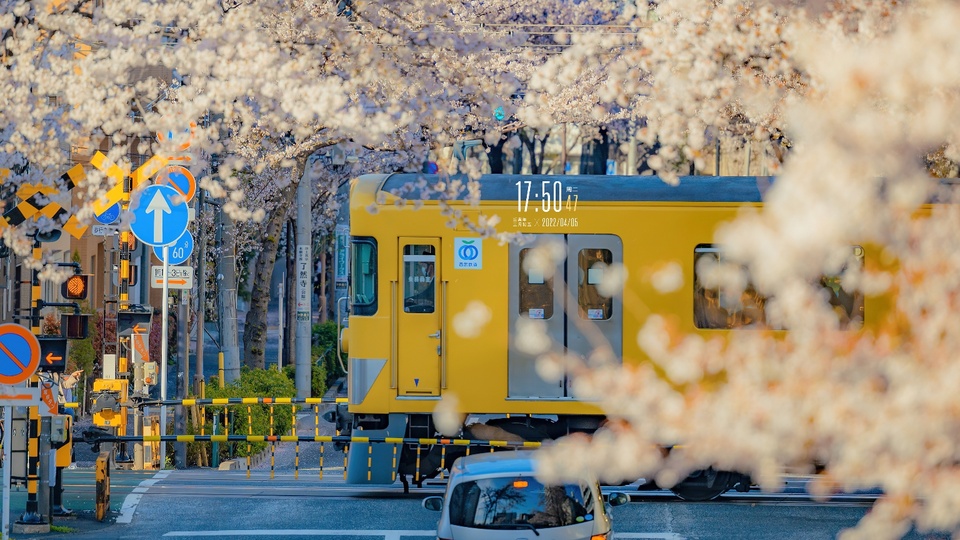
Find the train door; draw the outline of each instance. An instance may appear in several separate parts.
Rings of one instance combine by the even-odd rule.
[[[552,343],[552,349],[586,357],[596,351],[606,351],[619,362],[622,351],[622,310],[620,297],[605,297],[598,289],[608,265],[623,262],[622,244],[618,236],[611,235],[537,235],[533,244],[510,247],[510,347],[508,355],[508,397],[518,399],[527,398],[550,399],[570,397],[569,380],[547,381],[538,374],[536,368],[537,355],[517,341],[530,338],[518,335],[517,328],[529,320],[543,321],[543,330]],[[561,247],[566,259],[557,261],[552,277],[525,267],[525,261],[534,255],[534,248],[547,242],[552,242]]]
[[[607,353],[609,359],[620,362],[622,357],[622,301],[620,295],[609,297],[603,295],[598,288],[603,280],[608,267],[614,263],[623,264],[622,243],[619,237],[612,235],[568,235],[566,269],[568,297],[571,303],[567,310],[566,343],[568,352],[585,358],[593,354]]]
[[[396,304],[397,373],[398,391],[399,396],[439,396],[440,378],[440,352],[442,329],[438,297],[438,286],[440,278],[440,238],[408,238],[400,237],[399,242],[399,268],[401,301]]]
[[[528,260],[535,255],[535,248],[550,243],[564,245],[564,235],[537,235],[533,243],[522,246],[511,244],[509,293],[510,303],[510,346],[508,354],[508,398],[562,398],[565,394],[564,381],[545,381],[536,371],[537,355],[529,353],[522,343],[518,346],[517,340],[530,339],[526,336],[518,335],[517,328],[527,321],[542,321],[547,335],[554,344],[563,344],[565,328],[564,295],[564,261],[557,261],[552,274],[536,269],[528,269]]]

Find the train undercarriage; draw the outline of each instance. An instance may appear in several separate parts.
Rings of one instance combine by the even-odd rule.
[[[450,467],[455,460],[469,452],[466,445],[362,443],[352,443],[341,448],[347,451],[347,483],[392,484],[399,478],[407,494],[411,484],[421,488],[424,481],[438,476]],[[575,433],[592,434],[603,424],[604,416],[475,415],[468,418],[457,438],[483,441],[536,442],[551,440]],[[404,414],[354,415],[348,412],[346,405],[341,404],[323,416],[326,420],[335,424],[338,434],[345,436],[378,438],[391,437],[410,439],[434,439],[442,437],[434,426],[432,414]],[[693,502],[713,500],[728,490],[748,491],[751,483],[748,476],[736,472],[707,469],[694,472],[684,480],[669,489],[681,498]],[[651,481],[644,487],[656,489],[656,485]]]

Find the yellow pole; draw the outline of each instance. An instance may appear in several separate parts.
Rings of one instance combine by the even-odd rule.
[[[294,478],[298,480],[299,470],[299,452],[300,450],[299,439],[297,439],[295,445],[295,469]],[[291,416],[292,420],[291,435],[296,437],[297,433],[297,429],[296,406],[292,404],[291,409]]]
[[[219,388],[224,388],[224,354],[222,351],[218,353],[218,370]]]
[[[270,478],[274,480],[275,452],[275,444],[273,440],[274,432],[274,407],[272,404],[269,408],[269,433],[271,442],[270,443]]]
[[[251,473],[250,471],[251,467],[251,458],[252,446],[249,437],[252,436],[252,410],[249,404],[247,408],[248,416],[248,445],[247,452],[248,450],[247,461],[247,477],[249,480]],[[221,352],[220,356],[221,360],[221,368],[223,355]]]
[[[21,523],[34,524],[46,523],[39,511],[38,489],[40,480],[39,461],[39,441],[41,426],[39,407],[33,406],[28,408],[28,436],[27,485],[27,498],[24,512],[18,521]],[[32,272],[31,291],[31,332],[38,337],[41,333],[41,297],[42,291],[39,279],[39,271],[35,268]],[[32,253],[34,261],[39,265],[42,253],[39,241],[35,241]],[[30,386],[36,386],[40,382],[35,374],[31,379]],[[9,425],[12,426],[12,422],[8,419]]]

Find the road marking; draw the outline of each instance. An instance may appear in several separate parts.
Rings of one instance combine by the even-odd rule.
[[[122,504],[116,523],[131,523],[135,511],[142,497],[142,494],[146,492],[148,488],[170,475],[172,471],[168,470],[160,470],[151,478],[143,481],[126,496]]]
[[[684,537],[676,533],[614,533],[614,538],[623,540],[632,539],[668,540],[685,540]]]
[[[273,530],[232,530],[210,531],[172,531],[164,534],[163,537],[211,537],[220,536],[229,537],[252,536],[320,536],[339,537],[348,536],[381,537],[385,540],[399,540],[403,537],[427,537],[436,538],[437,530],[338,530],[290,529],[277,529]]]
[[[270,530],[221,530],[199,531],[172,531],[164,534],[163,537],[237,537],[260,536],[280,536],[284,537],[301,536],[340,537],[345,536],[381,537],[385,540],[400,540],[404,537],[436,537],[436,530],[327,530],[305,529],[272,529]],[[676,533],[615,533],[613,538],[623,540],[641,539],[650,540],[684,540],[684,537]]]

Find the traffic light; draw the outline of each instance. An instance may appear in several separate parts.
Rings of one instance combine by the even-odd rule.
[[[88,287],[89,275],[79,274],[73,274],[61,285],[61,295],[65,298],[71,300],[82,300],[86,298],[88,294]]]

